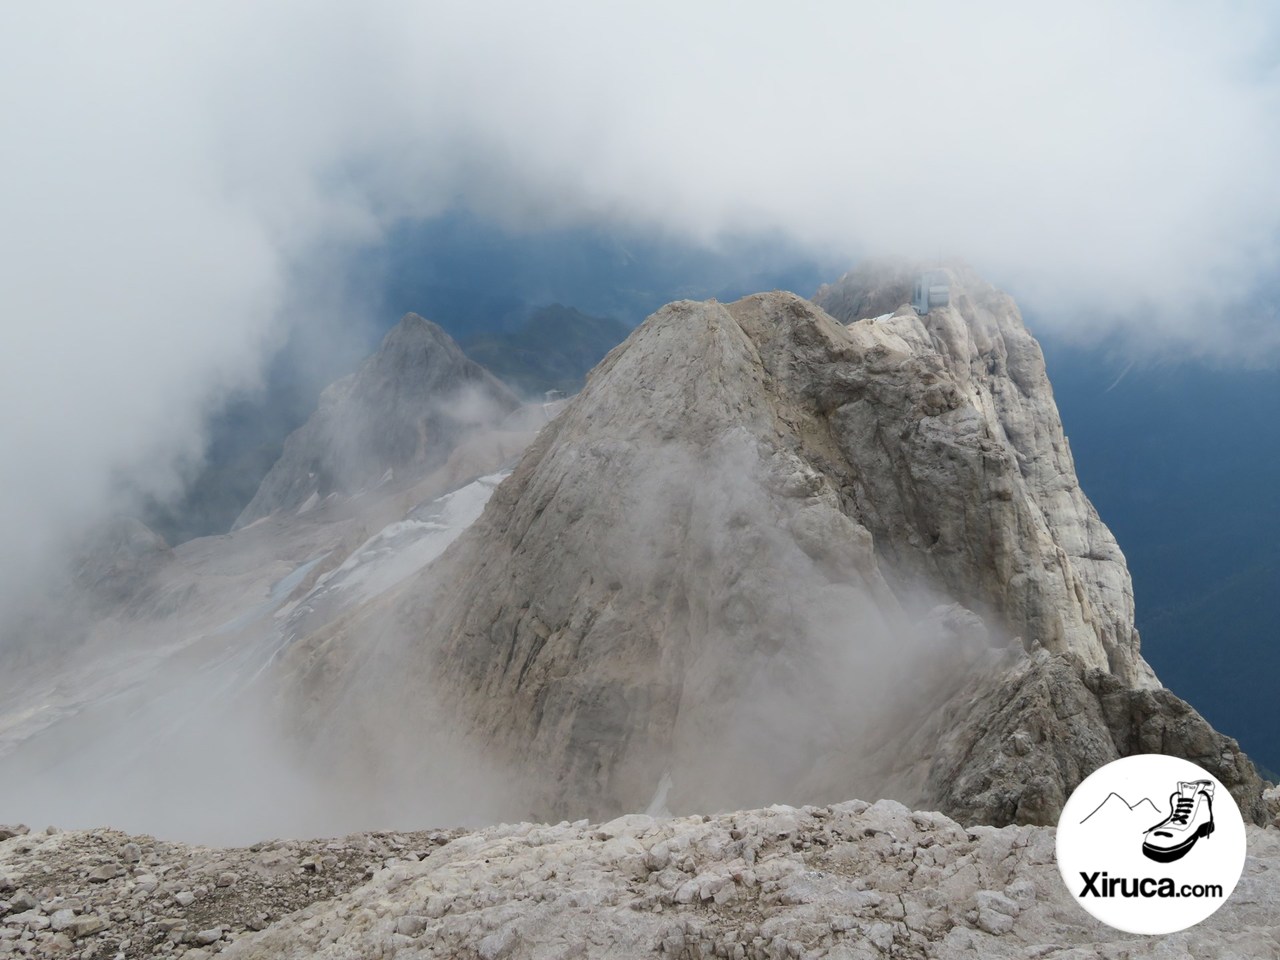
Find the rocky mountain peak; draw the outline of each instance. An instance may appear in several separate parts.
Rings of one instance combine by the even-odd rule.
[[[379,349],[372,357],[373,365],[384,369],[397,365],[412,367],[420,372],[442,371],[463,362],[466,358],[458,344],[438,325],[414,313],[408,313],[384,336]]]
[[[669,805],[674,810],[733,808],[757,802],[822,802],[849,795],[890,796],[978,822],[1053,822],[1070,788],[1099,764],[1152,743],[1206,765],[1259,817],[1261,783],[1237,747],[1166,690],[1141,658],[1125,559],[1077,482],[1038,347],[1010,298],[964,268],[949,268],[951,303],[920,317],[906,303],[914,267],[855,271],[818,295],[837,314],[789,293],[760,294],[730,304],[681,301],[657,311],[595,369],[585,389],[540,435],[480,518],[383,616],[376,672],[348,645],[295,648],[293,668],[311,710],[303,724],[333,756],[405,755],[417,731],[460,722],[476,749],[510,762],[525,816],[600,816]],[[328,690],[340,675],[346,711],[333,709]],[[425,684],[436,689],[436,701],[411,695]],[[379,697],[350,697],[366,681]]]
[[[439,466],[468,431],[495,423],[520,405],[518,399],[504,384],[466,356],[441,327],[410,312],[384,338],[379,349],[355,372],[324,389],[316,413],[286,440],[282,454],[236,522],[237,529],[276,511],[302,509],[335,493],[351,495],[398,474],[418,475]]]

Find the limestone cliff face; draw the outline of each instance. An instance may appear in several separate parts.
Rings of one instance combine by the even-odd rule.
[[[322,499],[333,492],[348,494],[378,482],[389,470],[422,474],[441,465],[467,432],[497,423],[520,404],[509,388],[464,355],[458,346],[440,327],[414,314],[408,314],[386,335],[378,352],[364,363],[357,372],[325,388],[315,414],[286,440],[283,452],[235,523],[235,530],[277,510],[301,508],[313,494]]]
[[[873,265],[853,272],[819,291],[814,301],[843,322],[866,356],[884,355],[865,379],[867,395],[835,412],[835,427],[842,446],[864,482],[859,514],[881,544],[938,577],[960,597],[985,601],[1017,636],[1058,653],[1072,651],[1089,666],[1107,669],[1135,687],[1158,684],[1139,654],[1130,578],[1120,549],[1079,486],[1038,343],[1025,328],[1014,300],[966,269],[952,269],[952,305],[919,317],[909,308],[896,308],[888,319],[870,319],[881,305],[910,299],[910,274]]]
[[[303,645],[294,654],[312,710],[305,723],[341,757],[368,740],[460,721],[474,745],[512,765],[525,812],[542,816],[606,815],[646,808],[694,809],[886,796],[985,822],[1052,822],[1073,785],[1107,759],[1153,747],[1200,761],[1236,792],[1248,816],[1261,817],[1260,782],[1237,748],[1161,687],[1139,653],[1129,577],[1120,550],[1078,486],[1038,347],[1010,299],[965,269],[954,269],[951,305],[919,318],[907,307],[909,276],[857,271],[818,295],[849,323],[790,293],[761,294],[731,304],[680,302],[661,309],[600,364],[583,391],[538,438],[479,519],[419,581],[378,616],[379,657]],[[356,696],[362,677],[378,698]]]

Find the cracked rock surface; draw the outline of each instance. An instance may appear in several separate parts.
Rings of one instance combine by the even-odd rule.
[[[0,829],[0,836],[13,835],[0,843],[0,957],[67,957],[94,958],[180,956],[201,960],[220,952],[245,934],[265,929],[302,908],[338,897],[362,886],[379,871],[398,862],[425,857],[459,835],[460,831],[413,833],[366,833],[335,840],[271,841],[235,849],[198,847],[106,830],[31,833],[17,826]]]
[[[503,825],[467,833],[359,834],[336,841],[278,842],[225,850],[191,847],[106,831],[17,836],[0,844],[0,956],[105,958],[155,956],[250,958],[567,958],[571,957],[918,958],[926,960],[968,957],[1134,960],[1280,956],[1280,831],[1248,827],[1249,856],[1238,888],[1219,912],[1191,930],[1159,938],[1123,934],[1093,920],[1071,899],[1056,870],[1052,827],[964,827],[940,813],[911,811],[894,801],[852,801],[824,807],[774,807],[708,817],[658,818],[633,814],[605,824]]]

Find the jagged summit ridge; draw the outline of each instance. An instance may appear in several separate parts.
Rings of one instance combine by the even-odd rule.
[[[465,355],[443,328],[410,312],[385,337],[378,351],[355,372],[324,389],[316,413],[286,440],[282,454],[236,522],[236,529],[276,511],[302,508],[313,495],[320,500],[332,493],[350,494],[379,481],[390,470],[424,473],[440,465],[468,431],[496,423],[520,404],[510,389]]]
[[[1203,763],[1238,793],[1247,816],[1258,813],[1260,782],[1238,749],[1160,685],[1140,656],[1124,557],[1078,486],[1039,351],[1009,298],[964,269],[952,269],[953,303],[920,318],[907,308],[844,323],[796,295],[774,292],[728,304],[679,301],[653,315],[595,369],[585,390],[543,431],[477,523],[391,607],[368,615],[384,629],[375,667],[358,646],[299,646],[291,663],[310,708],[303,721],[325,755],[360,758],[366,776],[379,749],[401,757],[415,733],[448,720],[467,729],[472,745],[511,764],[523,815],[608,816],[666,801],[674,811],[881,795],[942,809],[968,821],[1052,823],[1071,788],[1100,764],[1152,742]],[[435,689],[439,715],[412,691]],[[343,710],[331,709],[334,685],[346,691]],[[351,697],[363,682],[385,699]]]

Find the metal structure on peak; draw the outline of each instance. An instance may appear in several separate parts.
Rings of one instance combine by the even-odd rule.
[[[950,292],[949,274],[943,270],[934,270],[921,273],[913,285],[912,306],[919,315],[927,315],[931,308],[949,306]]]

